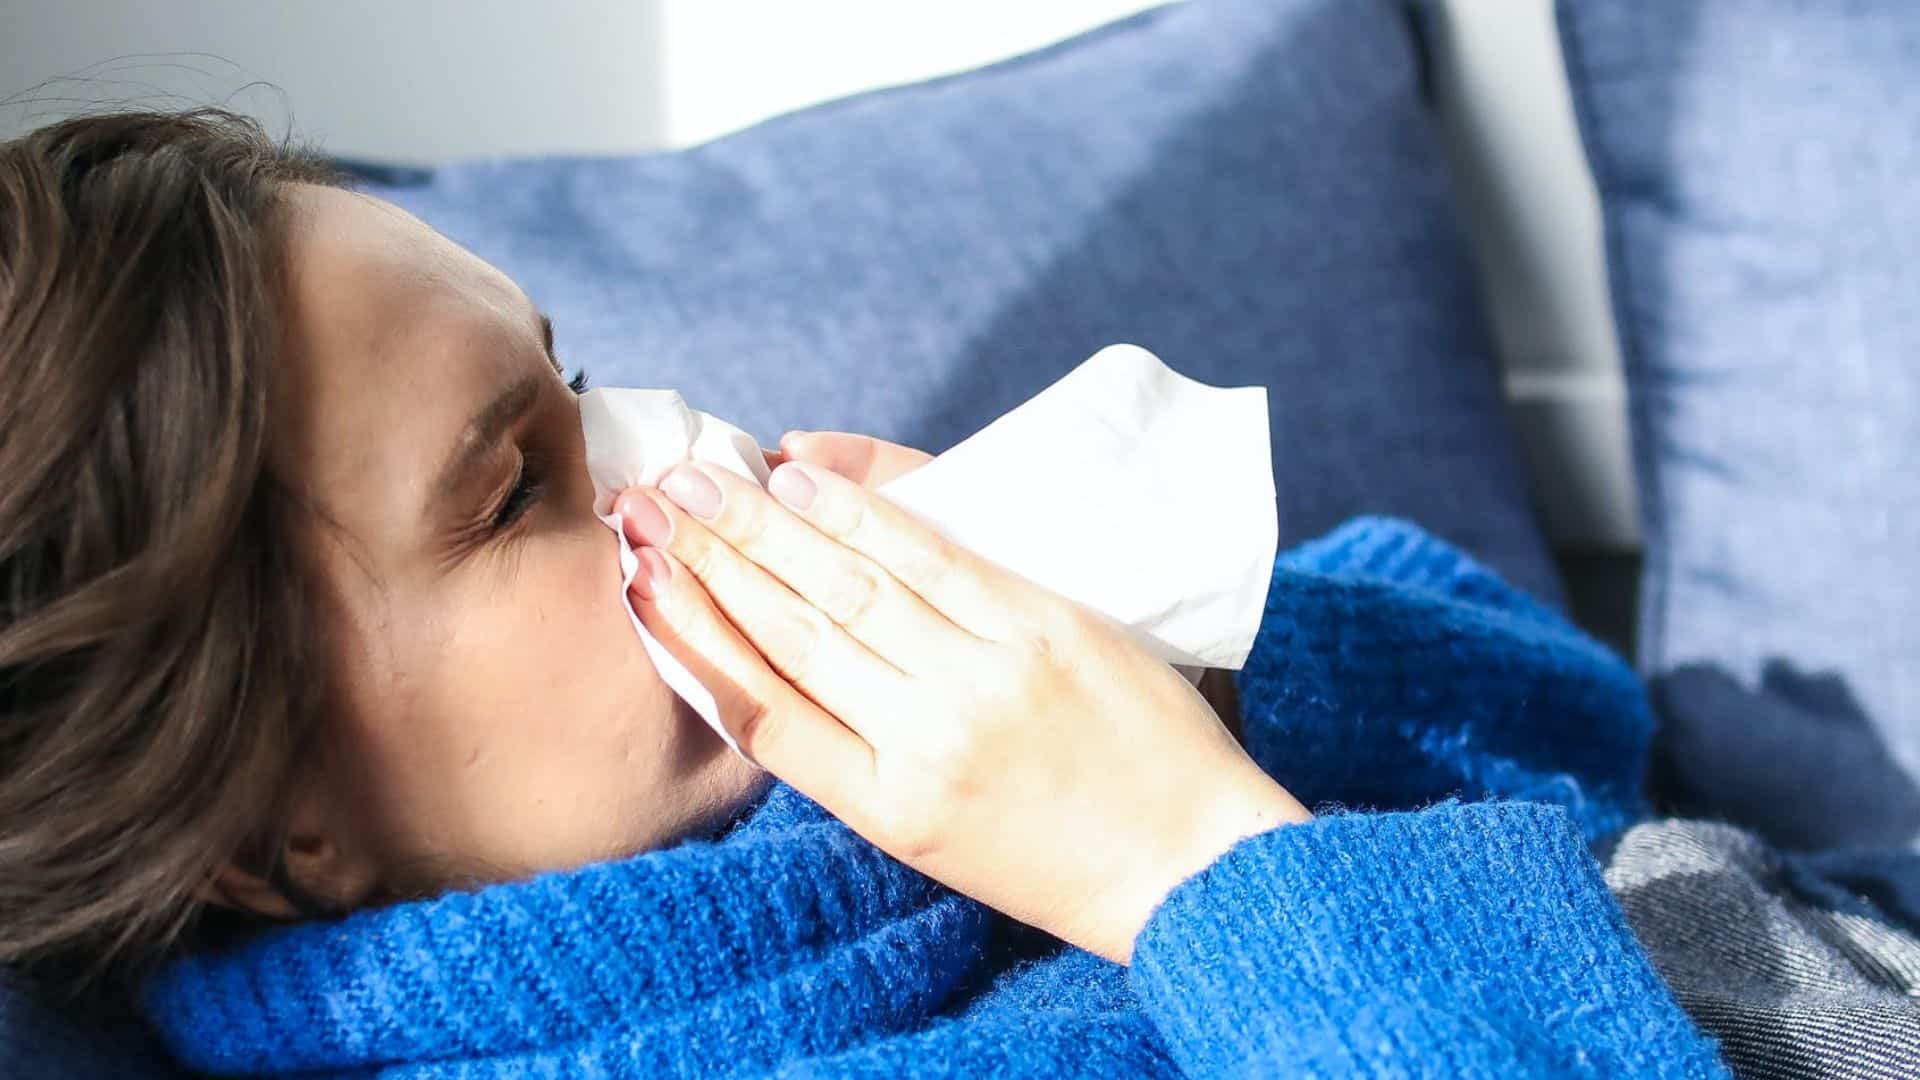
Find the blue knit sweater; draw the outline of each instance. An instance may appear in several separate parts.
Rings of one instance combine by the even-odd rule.
[[[1139,935],[1132,968],[1117,966],[1005,919],[895,863],[784,786],[723,836],[614,862],[274,932],[229,952],[185,958],[152,981],[145,1004],[180,1058],[207,1072],[411,1077],[761,1075],[1311,1076],[1724,1075],[1713,1046],[1677,1007],[1633,939],[1586,846],[1631,820],[1652,720],[1636,678],[1608,653],[1456,552],[1399,523],[1367,519],[1284,556],[1276,566],[1260,637],[1238,683],[1249,752],[1302,799],[1349,808],[1246,839],[1172,892]]]

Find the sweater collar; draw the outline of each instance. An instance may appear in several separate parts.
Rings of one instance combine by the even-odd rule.
[[[636,857],[273,931],[226,951],[188,956],[163,969],[146,987],[146,1011],[172,1050],[187,1065],[216,1074],[356,1069],[388,1063],[516,1058],[529,1067],[613,1053],[640,1073],[720,1070],[838,1049],[877,1034],[921,1025],[979,961],[988,918],[983,909],[888,858],[790,788],[779,784],[745,820],[716,841],[693,841]],[[712,1062],[689,1062],[688,1053],[710,1055]]]

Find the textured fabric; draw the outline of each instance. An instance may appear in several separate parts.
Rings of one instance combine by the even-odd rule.
[[[1140,343],[1186,374],[1217,385],[1268,385],[1282,537],[1295,543],[1362,512],[1404,515],[1478,554],[1523,588],[1553,598],[1559,589],[1530,509],[1492,369],[1491,349],[1419,85],[1420,50],[1397,0],[1201,0],[1135,17],[1044,51],[972,73],[815,107],[692,150],[626,158],[481,161],[371,185],[513,275],[554,317],[560,355],[604,385],[667,386],[770,443],[786,428],[859,430],[936,451],[956,443],[1111,342]]]
[[[1302,791],[1394,808],[1427,804],[1440,795],[1523,796],[1544,802],[1442,802],[1417,811],[1336,814],[1245,840],[1174,892],[1151,918],[1128,970],[1014,925],[892,863],[783,786],[726,836],[615,862],[275,932],[235,950],[182,960],[152,984],[147,1004],[167,1041],[194,1066],[230,1073],[411,1076],[792,1074],[797,1075],[1240,1075],[1251,1069],[1326,1076],[1722,1075],[1714,1049],[1667,994],[1607,894],[1586,842],[1626,821],[1650,715],[1633,674],[1544,608],[1509,591],[1480,566],[1406,526],[1374,519],[1288,554],[1277,565],[1259,640],[1239,682],[1244,723],[1261,764]]]
[[[510,1074],[558,1069],[577,1057],[626,1076],[713,1075],[733,1069],[764,1070],[787,1058],[815,1056],[922,1024],[973,964],[986,930],[986,911],[884,857],[789,788],[779,787],[724,844],[694,843],[636,859],[369,912],[338,925],[308,924],[233,957],[181,964],[157,989],[166,1036],[191,1065],[220,1074],[338,1069],[367,1063],[425,1061],[456,1051]]]
[[[1920,328],[1920,92],[1920,7],[1909,0],[1559,0],[1559,21],[1576,106],[1604,211],[1615,309],[1626,361],[1647,547],[1640,648],[1673,740],[1664,750],[1680,809],[1742,820],[1789,847],[1899,845],[1920,837],[1920,665],[1914,662],[1920,626]],[[1753,699],[1729,709],[1725,683]]]
[[[1827,882],[1831,887],[1865,899],[1912,935],[1920,936],[1920,852],[1864,849],[1798,854],[1789,858],[1804,880],[1812,879]]]
[[[1716,823],[1671,820],[1637,826],[1623,836],[1608,860],[1604,876],[1662,977],[1688,1012],[1715,1037],[1737,1075],[1760,1078],[1920,1076],[1920,940],[1892,926],[1880,912],[1832,895],[1818,884],[1811,898],[1791,866],[1753,833]]]
[[[10,1080],[186,1080],[186,1074],[173,1065],[158,1042],[145,1032],[136,1017],[106,1014],[75,1016],[71,1008],[63,1009],[40,1003],[20,980],[0,971],[0,1076]]]
[[[1698,1075],[1716,1071],[1706,1043],[1681,1013],[1644,1007],[1669,995],[1635,943],[1577,832],[1560,809],[1529,803],[1484,803],[1471,806],[1442,805],[1420,813],[1333,817],[1310,829],[1281,829],[1249,841],[1175,891],[1141,934],[1132,971],[1146,1009],[1188,1075],[1245,1076],[1264,1072],[1335,1077],[1387,1073],[1401,1067],[1433,1076]],[[1330,938],[1348,943],[1332,951],[1317,947]]]

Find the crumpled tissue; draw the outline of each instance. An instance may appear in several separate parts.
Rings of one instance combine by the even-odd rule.
[[[1155,655],[1178,667],[1237,669],[1244,664],[1260,623],[1279,537],[1264,387],[1214,388],[1180,375],[1142,347],[1116,344],[1101,350],[1042,392],[920,468],[883,486],[879,491],[960,545],[1126,626]],[[729,469],[764,486],[770,472],[756,441],[743,430],[687,405],[675,390],[615,389],[589,390],[580,401],[587,461],[601,518],[618,535],[622,604],[639,564],[610,503],[626,486],[655,485],[673,464],[694,459]],[[746,756],[721,722],[712,694],[647,631],[628,604],[631,623],[664,681],[736,751]]]

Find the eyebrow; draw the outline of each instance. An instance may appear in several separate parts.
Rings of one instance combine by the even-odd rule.
[[[449,499],[456,492],[464,475],[497,444],[508,430],[527,413],[538,399],[544,384],[550,376],[530,374],[515,380],[476,414],[463,432],[456,446],[440,469],[434,489],[439,500]]]

